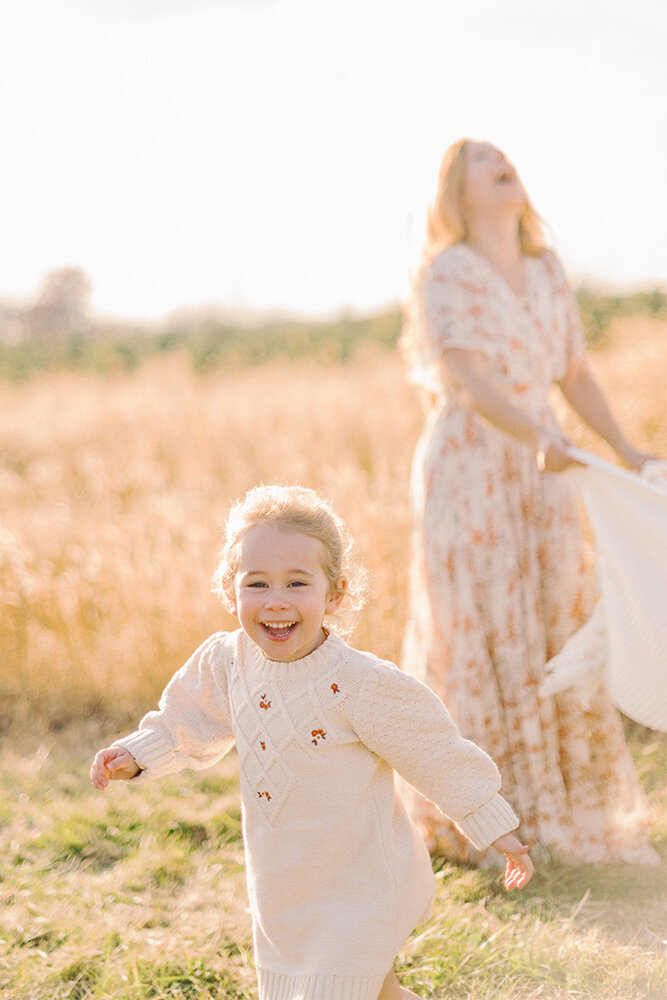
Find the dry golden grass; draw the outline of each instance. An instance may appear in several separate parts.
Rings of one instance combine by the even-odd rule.
[[[7,715],[16,717],[43,707],[48,716],[64,722],[73,715],[135,708],[153,698],[168,675],[208,632],[233,624],[208,591],[221,541],[219,526],[231,502],[259,481],[299,482],[322,490],[349,522],[373,574],[377,595],[364,616],[357,638],[386,655],[397,654],[402,622],[407,527],[407,484],[410,453],[420,425],[418,405],[401,372],[398,360],[376,353],[350,367],[317,367],[305,361],[204,377],[193,376],[182,357],[158,358],[134,374],[110,379],[61,373],[42,377],[23,387],[0,387],[1,406],[7,416],[1,430],[1,587],[7,598],[0,622],[4,658],[2,693]]]
[[[354,531],[375,591],[357,629],[355,643],[396,660],[404,621],[409,530],[408,479],[411,454],[422,423],[422,412],[397,356],[370,350],[346,367],[284,361],[259,368],[195,376],[182,355],[155,358],[132,374],[106,377],[68,373],[45,375],[22,386],[0,385],[0,404],[4,417],[0,431],[0,585],[5,598],[0,614],[2,722],[43,718],[56,727],[92,713],[121,720],[152,702],[166,679],[208,632],[234,625],[208,591],[221,539],[219,528],[230,503],[256,482],[301,482],[327,494]],[[609,345],[591,358],[630,436],[638,444],[667,454],[667,422],[664,411],[665,323],[640,319],[616,324]],[[608,453],[569,417],[565,421],[578,444]]]

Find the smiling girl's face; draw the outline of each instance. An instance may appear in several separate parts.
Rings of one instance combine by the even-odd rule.
[[[342,593],[332,596],[332,589],[323,568],[324,550],[321,541],[307,534],[268,523],[254,525],[248,530],[241,543],[238,567],[234,578],[233,609],[244,631],[271,660],[287,662],[302,658],[317,649],[327,637],[322,625],[325,614],[334,612],[342,600]]]

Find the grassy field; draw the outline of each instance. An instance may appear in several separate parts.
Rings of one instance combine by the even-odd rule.
[[[0,992],[4,1000],[163,1000],[167,998],[250,1000],[255,997],[249,919],[246,907],[235,762],[232,758],[205,772],[174,777],[140,789],[117,784],[101,796],[87,782],[88,759],[104,734],[90,723],[4,753],[0,792]],[[654,870],[543,867],[521,896],[507,895],[496,873],[446,865],[439,870],[434,918],[404,949],[399,962],[403,980],[425,997],[447,1000],[583,1000],[659,1000],[664,997],[665,959],[661,957],[665,892]],[[647,788],[655,788],[664,754],[657,740],[645,740],[634,744]],[[664,817],[656,838],[666,843]]]
[[[153,358],[133,372],[105,377],[61,372],[0,386],[0,564],[2,665],[0,683],[0,993],[7,1000],[143,1000],[147,998],[255,998],[239,826],[238,791],[233,757],[205,773],[182,775],[142,789],[114,786],[101,796],[88,784],[87,771],[93,751],[150,707],[166,680],[205,635],[232,625],[207,588],[221,540],[218,527],[230,502],[258,481],[301,482],[324,491],[353,528],[376,591],[355,633],[355,644],[396,659],[404,623],[409,521],[407,471],[423,415],[396,357],[371,349],[346,366],[280,361],[251,370],[196,375],[180,353]],[[400,958],[403,979],[425,997],[447,1000],[664,1000],[665,872],[545,866],[521,897],[504,894],[497,874],[448,865],[440,868],[434,919],[406,947]],[[667,455],[664,321],[620,320],[592,360],[622,422],[636,443]],[[666,855],[665,738],[628,724],[629,741],[656,816],[654,843]],[[577,443],[609,456],[567,415],[565,422]]]

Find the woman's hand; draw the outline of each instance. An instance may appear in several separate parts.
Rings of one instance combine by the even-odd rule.
[[[540,434],[536,458],[538,467],[541,472],[561,472],[568,468],[580,464],[567,451],[573,445],[566,437],[558,432],[554,431]]]
[[[659,459],[659,456],[641,451],[634,448],[630,445],[624,442],[617,450],[618,455],[627,467],[633,471],[639,473],[642,469],[645,462]]]
[[[521,889],[530,881],[534,871],[534,867],[528,853],[529,849],[527,845],[522,844],[513,833],[509,833],[497,839],[491,846],[506,856],[506,868],[504,880],[505,887],[510,891],[516,888]]]
[[[104,748],[97,753],[90,770],[90,775],[93,785],[100,790],[105,790],[110,780],[129,780],[136,776],[141,770],[132,755],[126,750],[118,746]]]

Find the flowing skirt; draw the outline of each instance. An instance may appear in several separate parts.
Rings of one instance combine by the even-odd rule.
[[[620,861],[651,864],[658,860],[647,839],[648,816],[645,799],[624,738],[621,720],[599,679],[596,691],[575,689],[544,698],[539,692],[546,664],[590,615],[594,601],[591,570],[582,538],[577,507],[567,483],[557,475],[539,474],[531,451],[462,409],[430,415],[414,456],[412,481],[413,529],[409,611],[401,666],[429,684],[443,699],[464,736],[483,747],[496,762],[503,778],[502,793],[522,819],[520,834],[536,851],[572,862],[601,863]],[[482,860],[435,806],[406,788],[408,805],[430,848],[460,861]]]

